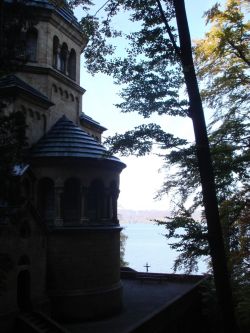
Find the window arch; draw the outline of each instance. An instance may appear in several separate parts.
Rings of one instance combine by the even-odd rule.
[[[58,90],[56,85],[54,83],[52,86],[52,91],[56,93],[57,93]]]
[[[25,269],[20,271],[17,277],[17,304],[20,310],[27,312],[30,312],[32,307],[30,296],[30,292],[31,284],[30,274],[29,270]]]
[[[91,220],[95,220],[97,221],[104,217],[105,217],[105,188],[102,180],[98,179],[96,179],[92,181],[92,182],[88,192],[87,203],[87,215],[90,219]]]
[[[68,51],[68,47],[66,43],[63,43],[62,48],[61,46],[60,57],[60,70],[64,73],[66,74],[67,70],[67,65]]]
[[[34,28],[30,29],[29,29],[26,34],[26,52],[27,60],[31,62],[35,62],[37,59],[37,49],[38,31]]]
[[[68,60],[68,74],[71,79],[75,80],[76,78],[76,53],[74,49],[71,49]]]
[[[62,205],[63,209],[63,218],[64,224],[69,224],[73,225],[75,224],[79,224],[80,220],[81,208],[81,187],[80,180],[76,178],[70,178],[65,181],[64,185],[64,189]]]
[[[57,36],[54,36],[53,39],[53,67],[58,68],[60,68],[60,64],[59,49],[59,40]]]

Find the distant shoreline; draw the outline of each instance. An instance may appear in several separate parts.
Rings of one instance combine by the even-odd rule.
[[[119,209],[118,212],[118,218],[120,222],[120,224],[130,224],[141,223],[152,224],[156,223],[152,220],[156,219],[159,220],[164,220],[165,216],[170,216],[170,211],[146,210],[137,210]]]

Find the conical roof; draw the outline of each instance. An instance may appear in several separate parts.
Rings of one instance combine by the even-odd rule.
[[[106,160],[113,161],[125,166],[118,158],[111,156],[107,154],[107,150],[102,145],[89,135],[83,130],[77,126],[70,120],[64,115],[60,118],[47,134],[34,146],[31,152],[32,158],[43,157],[52,157],[56,158],[63,157],[69,157],[91,159]]]

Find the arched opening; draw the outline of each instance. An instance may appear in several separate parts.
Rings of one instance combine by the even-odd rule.
[[[44,178],[40,180],[39,179],[38,188],[38,209],[40,214],[45,221],[45,222],[52,225],[55,217],[55,197],[54,184],[52,180],[48,178]]]
[[[18,274],[17,281],[17,304],[20,310],[23,311],[30,311],[31,309],[30,290],[30,274],[28,270],[23,270]]]
[[[68,63],[68,74],[71,79],[75,80],[76,78],[76,53],[74,49],[71,49],[69,56]]]
[[[59,61],[60,63],[59,50],[59,40],[57,36],[54,36],[53,39],[53,67],[57,68],[58,69],[60,68],[60,64]]]
[[[35,62],[37,59],[37,45],[38,33],[36,29],[34,28],[30,29],[29,29],[26,34],[26,52],[27,60],[31,62]]]
[[[61,46],[60,59],[60,70],[64,73],[66,74],[67,70],[67,65],[68,51],[68,47],[66,43],[63,43],[62,48]]]
[[[87,203],[87,216],[90,220],[97,221],[104,217],[106,217],[105,193],[105,189],[102,180],[97,179],[92,182],[88,192]]]
[[[64,224],[73,225],[79,224],[80,222],[81,206],[81,188],[80,181],[76,178],[70,178],[65,181],[64,187],[63,198],[62,202],[63,218]]]

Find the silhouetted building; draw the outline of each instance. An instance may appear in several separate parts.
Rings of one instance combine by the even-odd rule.
[[[29,146],[29,162],[25,165],[17,165],[14,171],[23,197],[22,207],[18,207],[20,213],[14,223],[10,217],[2,218],[0,222],[0,261],[6,265],[0,272],[1,287],[0,316],[2,332],[8,331],[20,312],[31,310],[41,310],[52,314],[54,318],[75,319],[98,318],[116,313],[122,307],[122,289],[120,279],[120,228],[117,216],[117,201],[119,193],[119,175],[125,165],[118,159],[107,154],[101,143],[101,136],[105,128],[82,112],[82,96],[85,90],[80,85],[80,55],[86,43],[82,30],[72,13],[67,7],[57,8],[48,0],[31,0],[26,3],[34,12],[36,24],[24,32],[27,57],[28,61],[19,72],[0,78],[0,95],[3,100],[7,95],[5,114],[21,110],[25,116],[27,127],[26,133]]]

